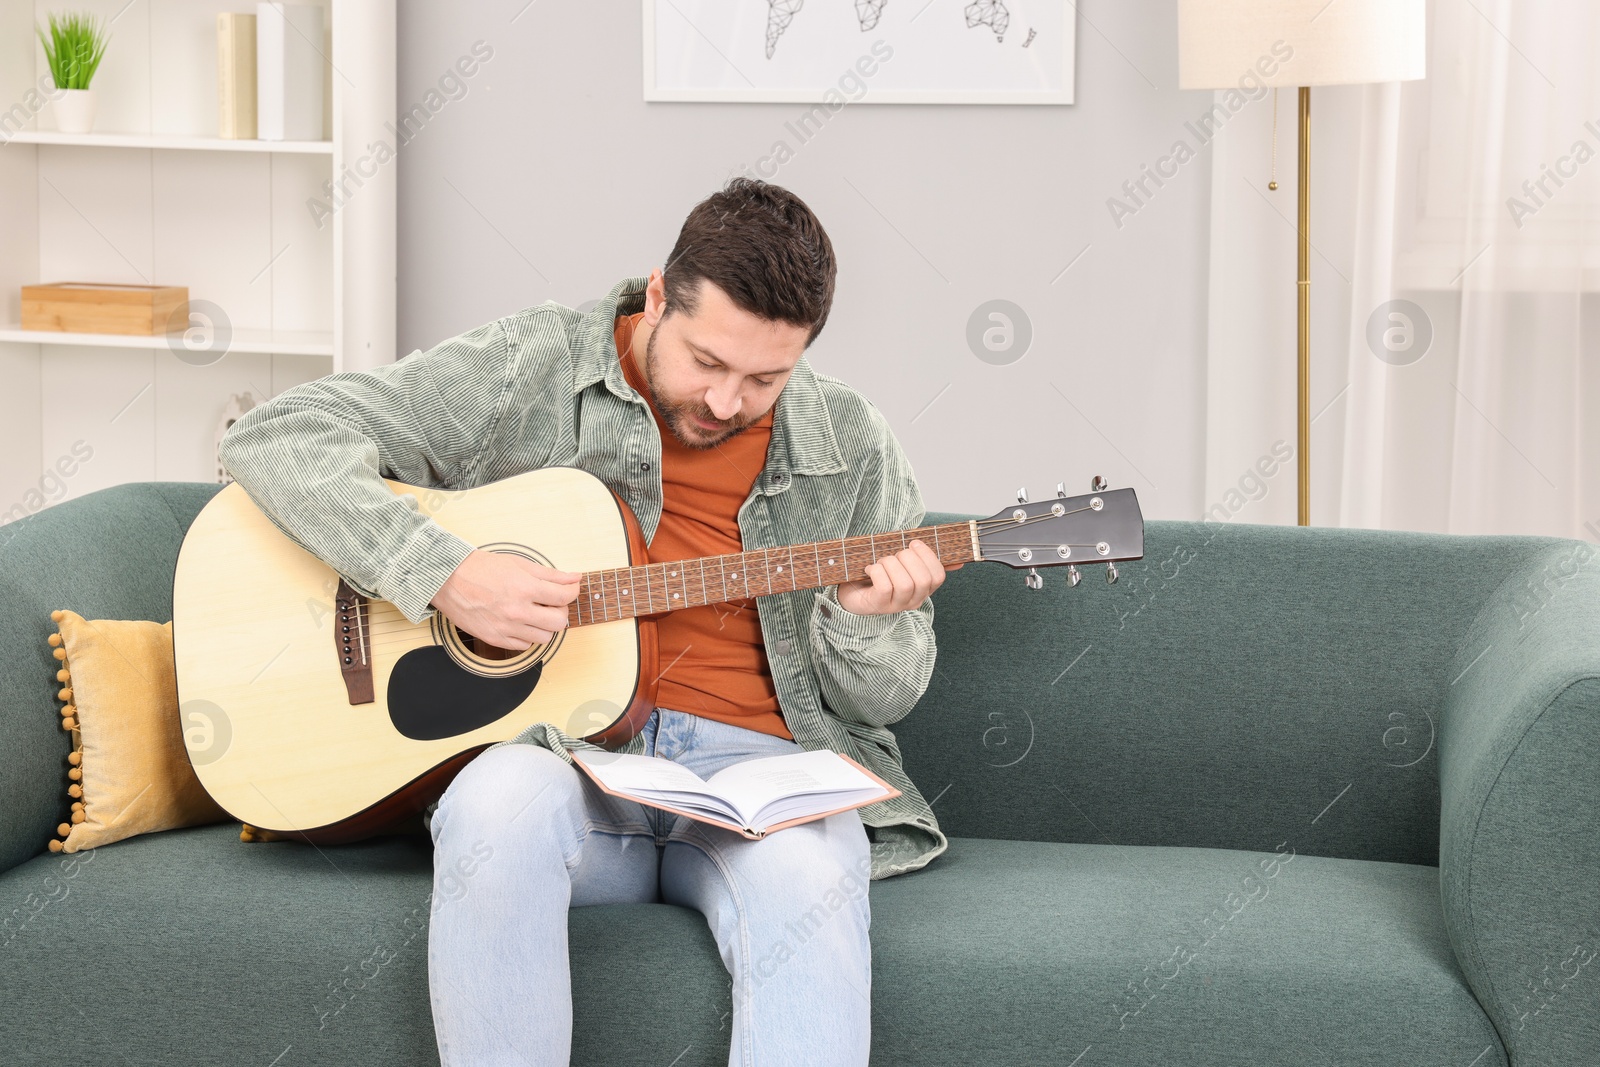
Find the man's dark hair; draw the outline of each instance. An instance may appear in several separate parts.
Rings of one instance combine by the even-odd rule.
[[[735,306],[762,319],[809,328],[806,347],[819,335],[828,316],[835,286],[836,267],[831,243],[819,220],[801,199],[787,189],[755,179],[735,176],[718,192],[696,205],[684,223],[663,273],[668,315],[675,309],[694,316],[700,279],[708,280],[726,293]]]

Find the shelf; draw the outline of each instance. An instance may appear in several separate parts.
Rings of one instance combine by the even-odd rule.
[[[226,139],[214,137],[168,134],[116,133],[69,134],[53,131],[19,131],[6,138],[6,143],[152,149],[282,153],[332,155],[333,141],[267,141],[255,139]]]
[[[228,353],[324,356],[332,358],[334,352],[332,333],[322,331],[274,331],[255,329],[234,329],[227,349]],[[45,330],[25,330],[15,323],[0,325],[0,342],[70,345],[157,350],[170,348],[169,335],[131,335],[92,333],[73,333]]]

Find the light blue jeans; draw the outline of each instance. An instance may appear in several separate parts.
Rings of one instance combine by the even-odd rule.
[[[571,982],[568,953],[568,908],[616,902],[662,902],[696,909],[705,915],[733,984],[729,1065],[733,1067],[858,1067],[867,1063],[870,1043],[869,844],[859,813],[852,810],[776,832],[760,840],[606,794],[581,772],[539,745],[521,744],[488,749],[462,769],[443,795],[430,824],[436,853],[428,977],[442,1067],[553,1067],[568,1064],[572,1040]],[[677,711],[658,708],[644,724],[645,752],[677,761],[704,778],[737,761],[803,750],[793,741]]]

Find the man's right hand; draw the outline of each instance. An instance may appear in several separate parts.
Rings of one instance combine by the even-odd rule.
[[[518,652],[551,639],[555,632],[567,626],[569,605],[578,597],[580,574],[557,571],[513,554],[473,550],[455,570],[430,602],[457,627],[493,646]]]

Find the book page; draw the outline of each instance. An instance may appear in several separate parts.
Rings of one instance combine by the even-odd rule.
[[[574,749],[571,753],[575,759],[580,759],[610,788],[623,792],[657,791],[661,790],[683,792],[699,796],[712,795],[702,779],[681,765],[661,757]]]
[[[742,761],[714,774],[707,782],[708,790],[724,798],[746,818],[746,824],[754,829],[764,828],[755,821],[763,816],[762,810],[779,801],[794,799],[783,807],[793,815],[827,810],[859,795],[874,795],[882,790],[877,783],[832,751],[813,750]]]

